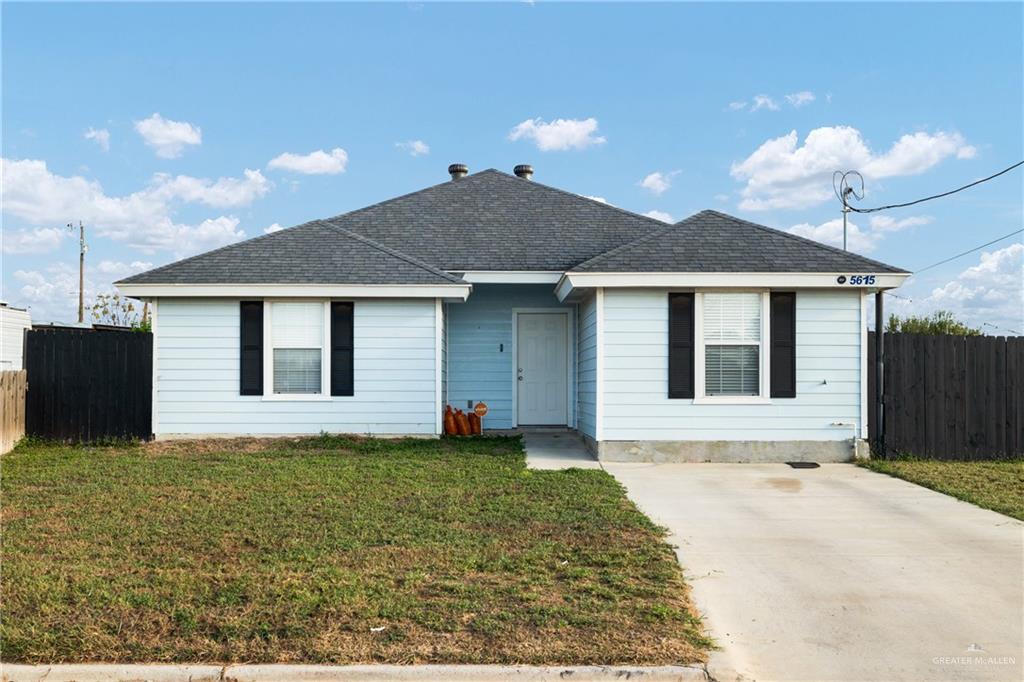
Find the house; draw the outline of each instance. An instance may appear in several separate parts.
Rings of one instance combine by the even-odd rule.
[[[9,306],[6,302],[0,301],[0,371],[11,370],[21,370],[24,366],[24,331],[31,327],[31,317],[28,310]]]
[[[308,223],[215,250],[118,281],[122,294],[151,302],[155,338],[153,428],[156,437],[240,434],[306,434],[323,432],[439,436],[446,404],[466,410],[479,401],[488,404],[485,429],[543,426],[575,428],[600,458],[652,460],[850,459],[852,438],[866,438],[866,301],[869,294],[899,286],[910,273],[863,257],[713,211],[703,211],[673,226],[533,181],[530,166],[516,166],[514,176],[492,169],[473,174],[454,163],[450,181],[342,215]]]

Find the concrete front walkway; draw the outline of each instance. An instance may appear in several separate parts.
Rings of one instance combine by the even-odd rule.
[[[588,452],[579,434],[566,430],[523,430],[522,435],[527,457],[527,467],[534,469],[544,469],[553,470],[573,468],[600,469],[600,463]]]
[[[782,464],[607,464],[603,466],[627,487],[630,497],[656,522],[669,528],[697,604],[723,651],[714,655],[708,668],[715,679],[796,680],[1019,680],[1024,679],[1024,524],[909,483],[846,464],[826,464],[817,469],[792,469]]]

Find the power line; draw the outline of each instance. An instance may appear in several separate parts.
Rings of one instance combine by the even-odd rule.
[[[948,196],[996,178],[1014,169],[1024,165],[1024,160],[985,178],[981,179],[953,190],[908,202],[864,209],[851,206],[845,201],[845,196],[840,197],[844,204],[844,208],[857,213],[870,213],[897,208],[901,208]]]
[[[988,322],[985,322],[981,325],[991,327],[998,330],[1008,331],[1015,335],[1021,335],[1021,332],[1016,330],[1004,327],[999,326]]]
[[[912,303],[914,299],[896,294],[886,290],[883,293],[889,296],[899,299],[907,301]]]
[[[918,270],[913,273],[915,275],[964,256],[1003,240],[1018,234],[1024,232],[1024,228],[1022,228],[981,245],[930,265]]]

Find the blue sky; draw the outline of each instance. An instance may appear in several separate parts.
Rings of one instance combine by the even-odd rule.
[[[537,181],[674,221],[707,207],[826,241],[838,240],[838,209],[829,178],[834,168],[858,168],[868,177],[864,207],[903,201],[959,186],[1024,159],[1022,6],[1018,3],[875,5],[525,4],[257,5],[141,4],[3,4],[3,265],[1,298],[33,309],[34,320],[74,319],[77,281],[77,241],[58,228],[81,218],[88,228],[88,295],[109,289],[110,282],[139,269],[311,219],[333,215],[446,180],[449,162],[508,171],[517,163],[532,163]],[[954,197],[883,214],[880,221],[854,216],[853,250],[912,271],[1020,228],[1024,219],[1021,170]],[[890,302],[900,312],[950,308],[972,322],[1024,331],[1020,235],[912,279]]]

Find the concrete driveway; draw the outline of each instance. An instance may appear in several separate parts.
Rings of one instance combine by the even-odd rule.
[[[603,464],[627,488],[631,498],[657,522],[669,528],[698,605],[722,650],[713,656],[710,670],[716,680],[1021,680],[1024,676],[1024,523],[893,478],[848,465],[826,464],[817,469],[792,469],[782,464]]]

